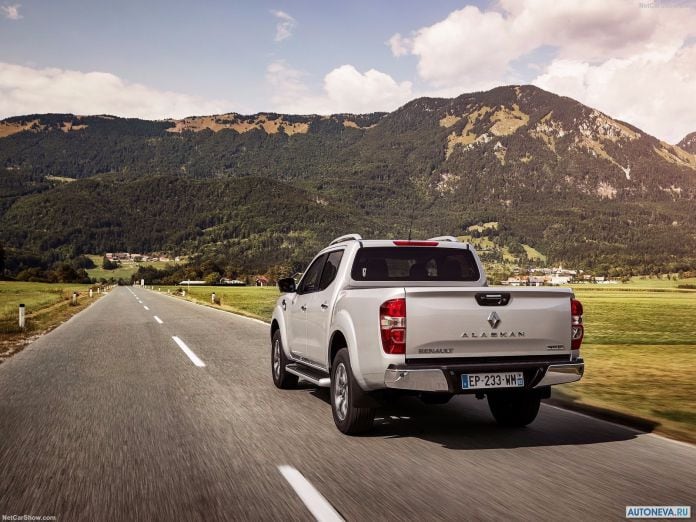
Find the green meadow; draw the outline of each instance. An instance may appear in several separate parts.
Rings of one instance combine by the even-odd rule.
[[[696,291],[645,286],[641,289],[630,284],[617,287],[592,287],[574,288],[576,295],[583,303],[586,335],[581,353],[586,363],[586,373],[581,381],[554,388],[554,395],[561,399],[620,412],[642,418],[657,424],[655,431],[696,443]]]
[[[169,291],[173,293],[186,291],[186,299],[202,304],[206,304],[246,316],[266,321],[270,321],[273,309],[280,294],[276,286],[265,287],[247,286],[234,287],[214,286],[171,286],[159,286],[155,285],[153,289],[165,292]],[[211,298],[214,291],[220,303],[213,305]]]
[[[96,255],[88,255],[96,265],[95,268],[87,270],[89,277],[97,280],[104,279],[108,280],[112,279],[116,280],[121,279],[129,283],[133,274],[142,266],[152,266],[158,269],[162,269],[171,264],[177,264],[173,261],[168,262],[158,261],[137,262],[127,261],[122,261],[120,266],[112,270],[106,270],[102,268],[103,257]]]
[[[94,290],[92,299],[88,296],[91,285],[73,284],[61,284],[0,281],[0,362],[20,348],[34,335],[49,330],[63,322],[99,298],[99,294]],[[26,317],[25,328],[20,330],[18,322],[18,309],[20,303],[25,305]],[[73,292],[78,292],[77,305],[72,305],[71,299]]]

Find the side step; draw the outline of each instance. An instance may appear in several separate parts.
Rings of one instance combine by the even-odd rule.
[[[286,365],[286,371],[303,379],[319,387],[330,387],[330,378],[325,373],[306,366],[301,364],[294,363]]]

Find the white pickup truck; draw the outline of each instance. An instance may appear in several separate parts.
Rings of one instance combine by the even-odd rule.
[[[551,385],[580,380],[585,368],[579,352],[583,337],[582,306],[569,288],[488,288],[481,262],[472,246],[449,236],[425,240],[363,240],[358,234],[352,234],[335,239],[313,259],[297,285],[291,277],[278,282],[282,294],[274,309],[271,328],[272,377],[277,388],[291,388],[301,379],[322,387],[329,387],[334,421],[339,430],[351,435],[371,428],[376,408],[396,393],[417,394],[425,403],[445,403],[456,394],[474,394],[481,399],[486,396],[495,421],[504,426],[524,426],[536,419],[541,399],[549,396]]]

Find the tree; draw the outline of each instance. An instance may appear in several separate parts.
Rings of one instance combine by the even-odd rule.
[[[5,266],[5,253],[4,248],[2,243],[0,243],[0,278],[3,275]]]
[[[109,260],[106,256],[104,256],[102,264],[102,268],[106,270],[113,270],[117,268],[119,266],[117,262]]]
[[[216,272],[210,272],[204,278],[207,284],[213,284],[218,282],[220,278],[220,274]]]
[[[84,255],[79,255],[73,259],[72,264],[76,269],[91,269],[96,267],[92,259]]]

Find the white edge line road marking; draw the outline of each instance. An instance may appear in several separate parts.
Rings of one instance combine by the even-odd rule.
[[[232,315],[239,318],[258,323],[265,326],[270,326],[271,323],[239,314],[228,310],[215,308],[202,304],[190,301],[184,299],[180,299],[173,295],[169,294],[160,294],[173,299],[175,299],[180,302],[187,303],[194,306],[201,307],[218,312],[224,314]]]
[[[150,310],[148,306],[144,305],[144,309],[148,311]]]
[[[195,365],[199,367],[205,367],[205,363],[200,359],[197,356],[180,338],[176,336],[172,336],[172,338],[181,349],[189,358],[193,363]]]
[[[693,444],[686,442],[673,439],[657,434],[639,430],[635,428],[593,416],[580,412],[545,403],[544,406],[565,412],[567,413],[586,417],[592,420],[601,422],[617,426],[635,433],[635,434],[647,436],[680,445],[688,447],[693,449],[696,448]]]
[[[160,324],[163,324],[163,321],[157,316],[153,316],[156,321]]]
[[[298,470],[291,466],[285,465],[281,465],[277,468],[283,476],[294,490],[317,521],[322,522],[336,522],[344,520],[336,510],[331,505],[302,474]]]

